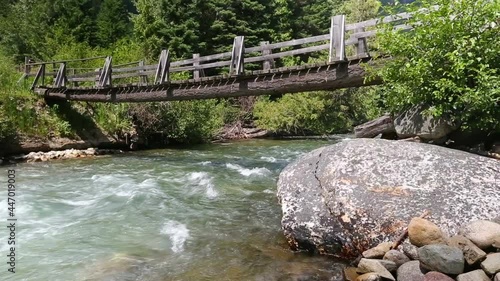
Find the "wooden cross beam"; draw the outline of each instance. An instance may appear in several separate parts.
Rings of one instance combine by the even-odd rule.
[[[158,65],[156,71],[155,80],[155,84],[162,84],[170,81],[170,77],[169,73],[170,67],[170,58],[169,51],[164,49],[161,53],[160,56]]]
[[[100,73],[98,80],[98,86],[101,87],[112,87],[112,56],[107,56],[103,68]]]
[[[60,63],[60,66],[56,75],[54,82],[54,87],[58,88],[61,87],[65,87],[66,85],[67,80],[66,73],[66,63]]]
[[[34,90],[40,79],[42,80],[41,84],[43,85],[44,84],[45,76],[45,71],[46,65],[44,64],[42,64],[37,72],[37,73],[33,82],[31,86],[31,90]]]
[[[234,40],[233,46],[232,53],[230,68],[230,75],[239,75],[244,73],[244,55],[245,51],[244,42],[244,36],[237,36]]]
[[[333,17],[331,21],[330,36],[330,42],[329,61],[330,63],[338,61],[346,61],[345,46],[345,15],[338,15]]]

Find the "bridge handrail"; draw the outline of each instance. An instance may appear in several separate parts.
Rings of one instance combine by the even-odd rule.
[[[406,20],[412,17],[412,13],[405,12],[397,14],[350,24],[345,24],[345,16],[341,15],[332,17],[330,33],[326,34],[274,43],[263,42],[258,46],[244,47],[244,36],[236,36],[232,51],[203,56],[193,53],[193,58],[170,62],[169,51],[164,51],[158,64],[145,65],[143,60],[112,66],[111,57],[101,56],[89,58],[32,63],[26,63],[24,77],[36,77],[31,88],[35,88],[40,79],[44,85],[45,76],[52,76],[57,77],[57,87],[65,87],[67,82],[71,82],[75,85],[79,82],[96,82],[96,87],[111,87],[113,79],[140,77],[142,83],[148,84],[147,77],[155,75],[155,84],[169,82],[157,79],[159,74],[168,78],[170,73],[193,71],[193,79],[198,79],[202,76],[205,69],[230,66],[230,75],[240,75],[244,73],[243,63],[251,63],[264,62],[264,70],[273,68],[275,59],[291,56],[329,50],[329,63],[346,62],[345,46],[356,45],[358,57],[368,56],[368,48],[365,40],[376,35],[377,29],[365,30],[369,28],[374,27],[381,23],[395,23]],[[77,70],[85,70],[85,68],[66,68],[66,64],[70,62],[77,62],[94,60],[106,58],[106,63],[103,68],[83,73],[76,73]],[[46,72],[45,65],[51,65],[62,64],[57,71]],[[402,23],[394,26],[395,29],[411,29],[411,26]],[[309,44],[323,42],[322,44],[292,49],[288,48]],[[31,66],[41,66],[36,74],[31,73]],[[104,77],[108,82],[102,85]],[[280,50],[274,54],[273,50]],[[68,71],[73,73],[66,75]]]

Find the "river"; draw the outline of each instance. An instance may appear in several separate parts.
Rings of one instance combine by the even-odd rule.
[[[6,228],[0,231],[1,266],[0,280],[38,280],[42,281],[93,280],[119,281],[134,280],[162,281],[179,280],[341,280],[341,265],[330,259],[290,252],[280,229],[281,210],[276,197],[276,181],[281,170],[301,154],[333,142],[310,140],[279,141],[273,140],[252,140],[239,142],[206,145],[183,148],[134,152],[118,155],[30,164],[26,163],[1,168],[16,170],[17,189],[16,202],[17,229],[16,238],[16,274],[8,273],[6,264],[8,249]],[[6,191],[0,197],[0,216],[4,222],[7,215]]]

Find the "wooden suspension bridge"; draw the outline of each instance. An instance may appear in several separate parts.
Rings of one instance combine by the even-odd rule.
[[[412,16],[408,12],[356,23],[346,24],[344,15],[331,17],[330,33],[322,35],[276,43],[262,42],[259,46],[245,47],[245,36],[237,36],[234,40],[232,51],[204,56],[194,53],[190,59],[171,61],[169,50],[163,50],[157,64],[147,65],[142,61],[113,66],[113,57],[99,57],[49,62],[32,62],[27,59],[23,79],[32,79],[32,91],[48,99],[57,99],[94,102],[139,102],[185,100],[280,94],[356,87],[382,83],[380,79],[375,79],[365,82],[366,74],[362,63],[372,63],[372,57],[368,51],[367,39],[374,37],[377,32],[376,26],[380,23],[393,23],[395,29],[412,29],[404,22]],[[275,60],[287,57],[328,51],[328,61],[305,64],[288,67],[275,67]],[[68,64],[104,59],[104,67],[97,69],[68,68]],[[218,69],[227,73],[207,77],[203,74],[210,69]],[[170,79],[178,73],[188,73],[191,79],[177,80]],[[245,65],[261,65],[260,70],[246,71]],[[352,56],[346,56],[346,48],[350,48]]]

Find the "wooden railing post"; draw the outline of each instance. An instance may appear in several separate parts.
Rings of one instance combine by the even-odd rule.
[[[330,43],[329,62],[342,61],[346,61],[345,46],[345,15],[339,15],[332,17],[331,21],[330,36]]]
[[[76,74],[76,70],[77,69],[73,68],[71,70],[71,75],[74,77]],[[78,87],[79,83],[77,81],[73,81],[73,85],[74,87]]]
[[[263,62],[263,70],[267,70],[271,69],[275,67],[274,59],[268,59]],[[261,43],[260,41],[260,46],[264,47],[264,49],[262,51],[262,56],[264,56],[272,54],[272,50],[270,49],[265,48],[265,46],[269,45],[269,41],[262,41]]]
[[[25,56],[25,62],[24,73],[26,74],[26,78],[31,72],[31,65],[29,65],[30,61],[30,58],[27,56]]]
[[[244,41],[244,36],[237,36],[234,40],[232,52],[232,55],[230,69],[229,75],[239,75],[244,73],[244,56],[245,52]]]
[[[369,56],[368,48],[366,38],[364,37],[362,38],[358,38],[357,48],[357,55],[358,57],[365,56]],[[365,30],[365,28],[361,27],[363,28],[357,28],[356,30],[357,34],[359,32],[364,32]]]
[[[66,85],[67,80],[66,71],[66,63],[62,62],[64,63],[61,63],[56,75],[54,82],[54,87],[58,88],[61,87],[65,87]]]
[[[147,85],[148,83],[148,79],[147,75],[144,74],[144,70],[142,68],[140,71],[139,69],[140,83],[142,85]],[[145,63],[144,64],[144,60],[140,60],[138,64],[140,67],[144,67]]]
[[[195,69],[193,72],[193,77],[194,79],[198,79],[205,76],[204,71],[203,69],[199,70],[200,69],[196,69],[197,66],[200,66],[199,57],[200,59],[200,54],[198,53],[192,55],[194,60],[193,65],[195,68]]]
[[[98,86],[101,87],[112,87],[112,56],[107,56],[104,65],[100,73],[98,81]]]
[[[156,72],[155,79],[155,84],[161,84],[170,81],[170,77],[169,73],[170,67],[170,58],[169,51],[164,49],[161,53],[160,56],[159,61]]]

